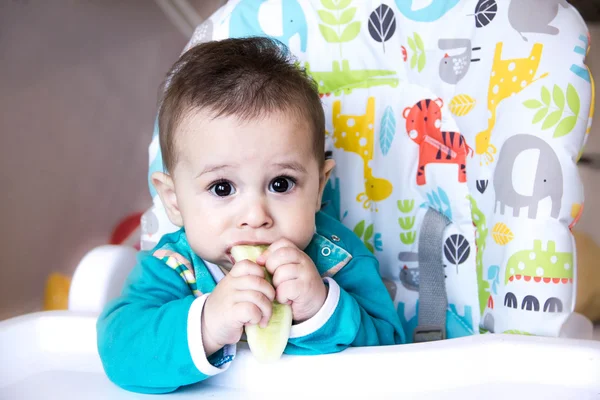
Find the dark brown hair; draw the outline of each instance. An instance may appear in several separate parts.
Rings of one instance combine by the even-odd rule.
[[[181,56],[168,73],[159,113],[160,144],[164,168],[171,173],[177,161],[174,132],[187,113],[193,110],[207,110],[215,118],[234,115],[243,120],[258,118],[273,112],[290,112],[298,118],[306,120],[310,128],[314,152],[320,167],[324,161],[324,141],[325,119],[317,85],[297,63],[285,45],[276,40],[262,37],[248,38],[206,42],[193,47]]]

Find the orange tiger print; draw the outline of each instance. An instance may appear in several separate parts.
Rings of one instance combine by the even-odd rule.
[[[470,152],[473,156],[473,149],[468,146],[463,135],[457,132],[441,131],[441,125],[443,100],[439,98],[435,100],[427,99],[421,100],[412,107],[407,107],[403,112],[403,116],[406,120],[406,129],[409,136],[414,142],[420,146],[419,159],[416,182],[418,186],[426,184],[425,166],[430,163],[445,163],[458,165],[458,181],[462,183],[466,182],[466,157]]]

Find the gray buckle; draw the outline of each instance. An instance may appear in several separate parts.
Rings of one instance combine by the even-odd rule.
[[[421,325],[416,327],[413,336],[413,342],[416,343],[435,341],[443,340],[446,339],[446,335],[445,328],[439,326]]]

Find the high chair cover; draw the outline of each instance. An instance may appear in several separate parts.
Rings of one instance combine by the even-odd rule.
[[[490,332],[558,336],[562,325],[573,311],[575,298],[576,256],[571,230],[583,211],[583,188],[575,165],[590,129],[593,110],[593,80],[584,62],[589,46],[589,35],[582,17],[564,0],[393,0],[379,1],[339,0],[232,0],[199,26],[185,49],[209,40],[260,35],[273,37],[286,44],[319,86],[326,117],[326,153],[338,163],[326,189],[323,208],[355,232],[380,261],[380,272],[393,298],[409,340],[426,341]],[[143,217],[142,249],[151,249],[163,233],[174,230],[149,179],[154,205]],[[149,174],[163,169],[156,128],[149,150],[150,162]]]

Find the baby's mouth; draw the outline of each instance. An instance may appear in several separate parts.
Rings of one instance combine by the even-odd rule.
[[[235,261],[232,255],[231,256],[231,251],[229,248],[226,253],[226,255],[229,260],[232,266],[233,265],[235,264]]]
[[[266,242],[250,241],[241,241],[235,243],[228,247],[225,253],[227,257],[230,261],[232,266],[233,265],[235,264],[235,260],[232,255],[231,253],[231,249],[236,246],[240,246],[244,245],[251,246],[268,246],[271,244]]]

